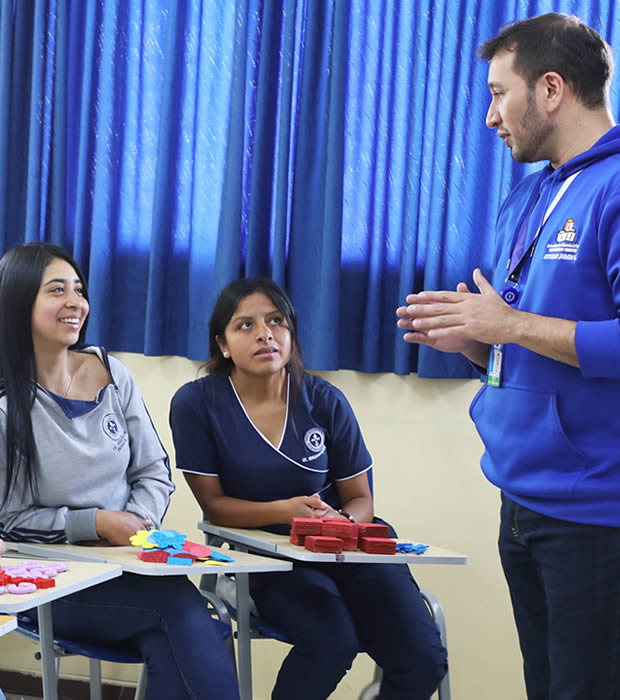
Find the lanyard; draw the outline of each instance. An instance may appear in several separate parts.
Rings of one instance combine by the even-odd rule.
[[[570,185],[582,171],[582,169],[569,176],[564,182],[547,209],[540,225],[533,239],[530,244],[505,280],[507,285],[502,292],[501,295],[507,303],[514,304],[517,300],[519,296],[519,291],[515,288],[518,284],[521,272],[528,257],[532,257],[540,234],[545,224]],[[523,226],[527,227],[531,213],[525,219]],[[536,199],[533,205],[534,206],[538,200]]]

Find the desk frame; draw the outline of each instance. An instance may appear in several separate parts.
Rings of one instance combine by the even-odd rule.
[[[261,530],[228,528],[214,525],[206,521],[199,521],[198,526],[206,535],[223,540],[235,546],[235,551],[252,551],[269,556],[283,557],[290,560],[319,562],[348,563],[436,564],[465,565],[468,560],[467,556],[435,547],[429,547],[425,553],[420,555],[413,553],[397,553],[392,555],[345,551],[341,554],[327,553],[313,553],[303,547],[292,545],[288,536],[272,534]],[[242,619],[248,623],[248,634],[242,638],[239,630],[238,649],[239,682],[242,700],[250,700],[252,696],[252,682],[249,616],[249,588],[246,576],[242,594],[237,580],[237,608],[238,630]]]
[[[98,561],[80,565],[76,573],[71,570],[57,575],[55,588],[40,589],[33,593],[24,595],[5,594],[0,597],[0,611],[4,613],[18,613],[36,607],[38,620],[40,643],[43,695],[46,700],[58,700],[57,679],[54,651],[52,614],[51,605],[53,601],[121,575],[123,569],[118,565]],[[20,564],[19,560],[8,556],[0,558],[0,567]],[[76,580],[72,580],[71,573],[76,574]],[[59,559],[48,555],[47,559]]]
[[[137,548],[132,546],[122,547],[90,547],[75,545],[45,545],[29,543],[7,543],[7,547],[16,550],[22,555],[58,560],[107,563],[120,566],[123,572],[145,575],[175,575],[231,573],[235,575],[237,602],[237,627],[238,673],[241,700],[252,700],[252,678],[250,644],[250,610],[249,573],[288,571],[292,569],[292,564],[288,561],[259,556],[238,550],[231,553],[235,561],[220,566],[195,562],[190,566],[182,566],[143,562],[137,556]],[[43,624],[51,629],[51,610],[49,620],[38,617],[42,643],[43,643]],[[55,696],[50,696],[50,700],[56,700]]]

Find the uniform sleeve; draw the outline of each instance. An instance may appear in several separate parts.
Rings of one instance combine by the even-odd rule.
[[[176,463],[176,468],[182,471],[211,476],[219,476],[218,463],[209,417],[200,390],[198,382],[191,382],[181,387],[176,393],[171,401],[169,420],[175,449]]]
[[[613,197],[608,198],[603,207],[599,221],[598,240],[601,263],[605,271],[615,310],[614,317],[602,320],[584,320],[577,323],[575,339],[576,349],[582,374],[585,378],[620,378],[620,192]]]
[[[323,400],[327,402],[327,406],[330,417],[330,423],[328,450],[330,475],[336,480],[345,480],[356,476],[369,470],[372,466],[372,458],[366,447],[358,422],[348,401],[342,392],[332,385],[327,384],[328,390],[323,396]]]
[[[33,496],[24,479],[18,479],[15,488],[11,491],[9,500],[2,508],[0,515],[0,538],[9,541],[27,541],[45,543],[63,543],[68,541],[68,537],[65,531],[67,519],[71,512],[68,507],[38,507],[33,500]],[[2,424],[0,430],[0,478],[2,485],[2,494],[7,477],[6,462],[5,416],[1,413]],[[87,509],[92,511],[92,518],[94,522],[94,509]],[[87,519],[88,515],[80,516]]]
[[[135,381],[130,373],[118,359],[110,357],[110,368],[120,393],[124,416],[128,429],[131,458],[127,471],[127,480],[131,489],[125,510],[152,522],[154,528],[159,528],[168,507],[171,495],[174,490],[168,458],[149,415]]]

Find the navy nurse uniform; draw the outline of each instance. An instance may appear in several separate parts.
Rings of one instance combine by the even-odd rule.
[[[265,620],[283,630],[294,646],[281,667],[272,696],[273,700],[323,700],[331,694],[360,649],[368,652],[384,671],[381,700],[428,700],[448,668],[439,634],[407,566],[393,564],[377,565],[295,563],[294,571],[250,576],[250,590],[258,611]],[[187,383],[176,392],[171,404],[170,421],[175,445],[177,466],[181,471],[218,477],[225,495],[252,501],[272,501],[317,493],[335,510],[341,507],[334,483],[367,472],[373,465],[353,412],[343,393],[318,376],[305,374],[295,400],[288,393],[285,429],[276,447],[254,426],[227,375],[215,374]],[[264,529],[288,534],[290,526],[276,525]]]

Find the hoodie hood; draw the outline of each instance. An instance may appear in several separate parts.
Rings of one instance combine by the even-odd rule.
[[[588,150],[576,156],[559,167],[554,174],[553,179],[558,180],[564,180],[572,174],[587,167],[592,164],[610,156],[620,153],[620,126],[614,126],[608,131]]]

